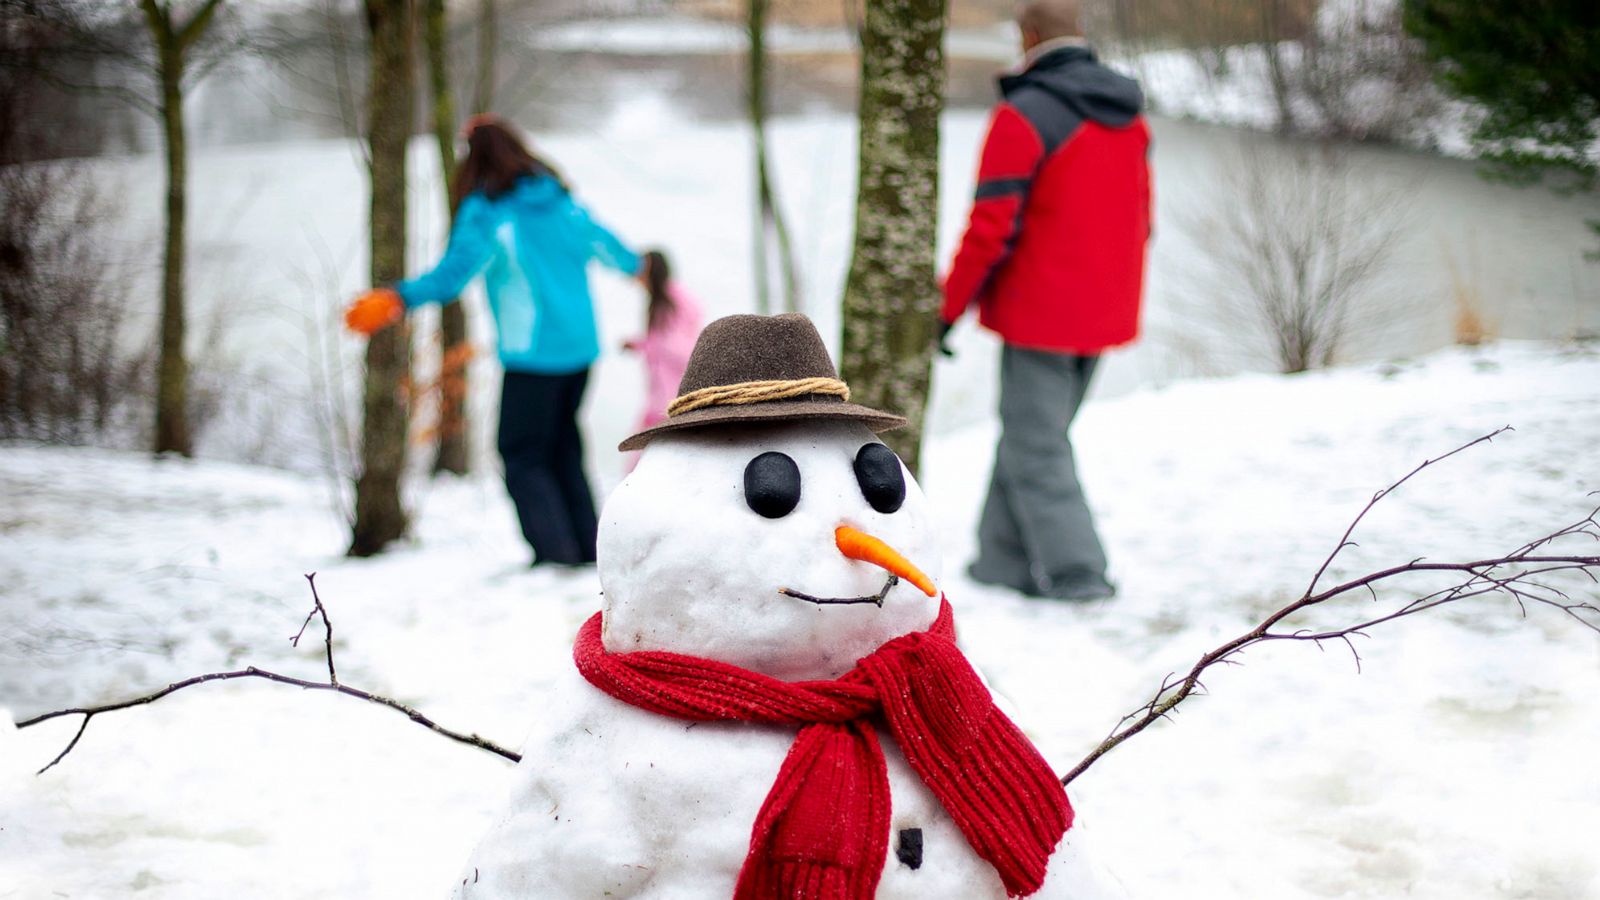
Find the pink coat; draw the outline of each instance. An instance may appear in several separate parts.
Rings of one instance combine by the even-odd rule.
[[[675,283],[668,283],[667,294],[673,306],[660,324],[632,342],[634,348],[642,355],[648,378],[646,403],[640,419],[639,429],[651,427],[665,420],[667,407],[676,396],[690,356],[702,326],[702,316],[699,302]]]

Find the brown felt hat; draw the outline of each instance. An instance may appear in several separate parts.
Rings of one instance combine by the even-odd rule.
[[[766,422],[811,419],[848,419],[862,422],[877,433],[906,425],[905,418],[848,402],[848,389],[840,379],[814,324],[804,315],[793,313],[774,316],[733,315],[711,322],[699,335],[666,422],[628,437],[618,446],[621,451],[639,450],[661,433],[718,424]]]

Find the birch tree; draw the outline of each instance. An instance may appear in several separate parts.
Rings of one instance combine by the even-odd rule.
[[[936,278],[939,123],[945,88],[943,42],[948,0],[883,0],[865,4],[860,34],[859,171],[854,248],[843,301],[841,373],[852,388],[854,401],[906,416],[911,426],[884,436],[912,472],[917,471],[940,299]]]
[[[412,0],[366,0],[370,75],[367,99],[370,189],[370,284],[391,284],[404,277],[406,240],[406,145],[411,132],[414,99],[413,48],[414,14]],[[356,514],[349,553],[353,556],[372,556],[403,534],[408,524],[399,489],[406,451],[408,412],[402,386],[409,380],[410,328],[403,322],[372,335],[367,345],[363,406],[361,469],[356,485]]]

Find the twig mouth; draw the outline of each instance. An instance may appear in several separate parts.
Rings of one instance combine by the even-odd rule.
[[[883,587],[876,595],[841,598],[826,598],[818,597],[788,588],[779,588],[778,593],[818,605],[837,605],[870,604],[882,608],[886,595],[900,580],[897,575],[889,574]]]

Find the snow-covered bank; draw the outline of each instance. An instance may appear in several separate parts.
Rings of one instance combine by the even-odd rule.
[[[1113,66],[1138,77],[1155,114],[1238,128],[1271,132],[1281,124],[1266,51],[1261,45],[1241,45],[1206,51],[1164,50],[1112,55]],[[1333,124],[1326,120],[1326,112],[1292,88],[1289,102],[1299,128],[1311,131],[1339,129],[1397,143],[1413,148],[1459,158],[1475,156],[1469,137],[1470,123],[1476,113],[1468,104],[1431,93],[1426,103],[1404,94],[1400,88],[1371,77],[1364,83],[1354,83],[1349,89],[1353,99],[1342,112],[1349,118]],[[1287,41],[1277,49],[1285,66],[1298,65],[1303,54],[1299,45]],[[1410,85],[1413,94],[1430,90],[1425,86]]]
[[[923,483],[943,525],[948,587],[969,653],[1013,704],[1055,766],[1066,769],[1170,673],[1298,592],[1369,494],[1422,460],[1507,423],[1518,430],[1432,470],[1378,507],[1333,578],[1424,555],[1441,558],[1501,551],[1585,515],[1600,482],[1600,357],[1593,348],[1530,342],[1291,378],[1252,376],[1184,383],[1089,405],[1075,431],[1084,476],[1101,519],[1123,595],[1092,609],[1031,602],[962,579],[995,426],[989,419],[933,440]],[[1600,897],[1591,836],[1600,832],[1600,639],[1552,613],[1486,600],[1374,632],[1359,677],[1347,653],[1270,646],[1207,680],[1213,694],[1099,762],[1071,791],[1108,864],[1142,897]],[[334,621],[341,681],[412,702],[443,723],[515,745],[539,710],[581,620],[599,605],[593,575],[524,573],[509,505],[492,480],[447,481],[420,487],[416,540],[375,561],[343,560],[343,527],[316,478],[214,463],[159,462],[110,452],[4,447],[0,461],[0,703],[15,716],[137,693],[189,674],[249,664],[321,677],[320,641],[288,645],[311,605],[301,573],[314,571]],[[74,734],[74,721],[0,735],[0,896],[148,897],[439,897],[502,799],[510,769],[489,755],[443,741],[388,711],[274,685],[237,683],[197,688],[150,706],[98,718],[62,766],[32,777]]]
[[[640,18],[583,20],[554,25],[527,32],[526,43],[537,50],[644,56],[681,55],[742,55],[748,52],[749,36],[742,23],[672,15]],[[775,24],[767,26],[763,43],[769,54],[854,54],[858,48],[858,38],[849,28]],[[951,28],[946,31],[946,52],[949,56],[993,61],[999,65],[1010,61],[1018,54],[1016,28],[1005,22],[986,28]]]

